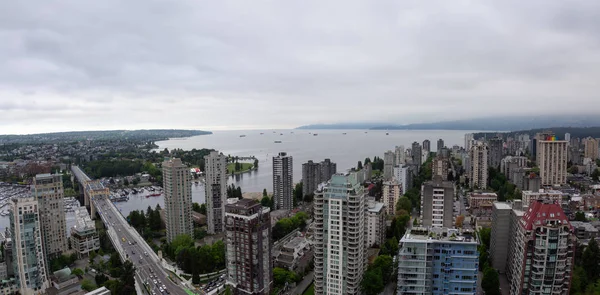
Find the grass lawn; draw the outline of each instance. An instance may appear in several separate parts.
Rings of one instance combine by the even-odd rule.
[[[314,284],[315,283],[311,284],[307,290],[302,294],[304,295],[314,295]]]
[[[235,163],[229,163],[227,166],[228,175],[229,173],[230,175],[232,171],[235,173],[241,173],[251,169],[253,166],[253,164],[251,163],[240,163],[241,167],[240,171],[235,171]]]

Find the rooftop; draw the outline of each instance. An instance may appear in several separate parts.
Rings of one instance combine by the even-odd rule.
[[[305,237],[295,237],[287,243],[285,245],[286,248],[296,248],[303,243],[306,243],[307,241]]]
[[[376,212],[374,213],[380,212],[383,208],[384,204],[379,202],[369,202],[368,207],[368,211],[371,212]]]
[[[86,208],[83,206],[81,206],[75,209],[76,224],[72,228],[77,231],[81,231],[95,229],[95,223],[90,217],[88,213]]]
[[[534,226],[540,226],[549,222],[547,221],[557,221],[559,225],[565,225],[570,226],[569,222],[561,207],[559,203],[552,203],[539,200],[532,203],[527,211],[523,216],[520,222],[527,230],[531,230]]]
[[[501,210],[508,210],[512,209],[512,207],[509,203],[503,202],[494,202],[493,204],[496,209]]]
[[[464,230],[449,228],[437,228],[413,227],[412,229],[408,230],[401,240],[404,242],[413,240],[430,241],[460,242],[463,243],[477,243],[477,238],[474,231],[470,230],[462,229]]]
[[[586,232],[598,232],[598,229],[594,227],[591,223],[587,222],[575,221],[570,221],[571,225],[575,228],[584,228]]]

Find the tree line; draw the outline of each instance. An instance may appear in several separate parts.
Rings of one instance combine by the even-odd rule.
[[[308,214],[305,212],[297,212],[293,217],[287,218],[283,218],[277,221],[275,225],[272,230],[272,237],[274,241],[276,241],[284,237],[296,229],[304,230],[304,228],[306,225],[306,221],[308,218]]]
[[[163,244],[163,251],[167,257],[176,262],[179,268],[181,268],[184,272],[192,274],[192,281],[195,285],[200,283],[200,274],[209,273],[221,270],[225,268],[225,245],[222,241],[218,241],[211,245],[206,245],[195,247],[193,239],[188,235],[179,235],[172,242]]]
[[[144,214],[144,210],[135,210],[131,211],[127,217],[128,222],[132,226],[146,239],[152,237],[161,230],[166,228],[160,214],[161,208],[158,204],[154,210],[149,206]]]

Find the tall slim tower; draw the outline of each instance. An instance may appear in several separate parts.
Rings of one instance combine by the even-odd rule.
[[[584,156],[585,158],[589,158],[594,161],[599,158],[599,145],[598,140],[591,137],[589,137],[583,140],[584,144]]]
[[[488,167],[492,167],[496,169],[499,169],[500,163],[502,159],[503,151],[503,142],[502,138],[498,137],[497,137],[490,139],[488,144],[489,148],[488,163]]]
[[[478,141],[474,142],[469,153],[470,170],[469,171],[469,183],[471,188],[487,189],[488,167],[488,163],[487,159],[488,155],[488,145],[484,142]]]
[[[443,139],[438,139],[437,144],[437,153],[440,153],[443,147],[444,147],[444,143]]]
[[[64,207],[64,194],[63,189],[62,176],[58,174],[37,174],[33,180],[32,191],[33,196],[38,200],[40,221],[45,254],[47,259],[55,258],[68,250],[66,221]]]
[[[384,169],[383,174],[384,180],[390,180],[393,176],[393,168],[396,164],[395,157],[395,153],[390,150],[384,153]]]
[[[411,151],[412,153],[412,158],[413,164],[417,165],[417,166],[419,170],[422,164],[422,149],[419,143],[417,142],[413,142]]]
[[[406,164],[406,160],[405,149],[403,145],[401,145],[395,147],[395,164],[397,165],[401,165]]]
[[[227,198],[227,178],[226,171],[227,163],[226,158],[223,154],[213,150],[210,154],[204,157],[205,161],[205,193],[207,212],[208,233],[213,234],[224,231],[225,202]]]
[[[431,152],[431,143],[429,139],[427,139],[423,141],[423,146],[422,144],[423,150],[424,151],[428,152],[427,153]]]
[[[555,137],[549,137],[545,140],[537,140],[537,161],[540,171],[541,185],[558,185],[566,183],[567,169],[567,148],[568,142],[566,141],[556,140]]]
[[[366,245],[367,228],[365,215],[367,208],[364,190],[357,177],[357,173],[345,174],[336,174],[332,176],[331,180],[326,187],[315,195],[314,204],[315,236],[315,249],[314,258],[315,270],[314,274],[315,284],[315,294],[343,294],[354,295],[361,294],[360,283],[367,264]]]
[[[243,199],[226,205],[226,229],[227,237],[226,242],[227,252],[227,283],[234,286],[235,290],[234,294],[265,295],[270,294],[273,282],[271,245],[270,208],[261,206],[258,201],[250,199]]]
[[[429,181],[422,184],[421,211],[423,225],[427,227],[446,227],[451,228],[453,225],[453,214],[454,192],[455,192],[453,183],[448,181],[443,181],[440,176],[435,176],[432,181]]]
[[[280,152],[277,157],[273,157],[273,198],[274,206],[276,210],[282,209],[289,210],[293,209],[293,198],[292,194],[293,186],[293,158],[284,152]]]
[[[168,243],[172,241],[179,235],[185,234],[193,236],[193,229],[191,209],[192,205],[190,178],[189,172],[187,166],[183,164],[179,158],[164,159],[166,160],[162,163],[165,210],[166,230]]]
[[[19,289],[21,294],[45,294],[45,290],[50,287],[47,276],[46,259],[42,239],[42,231],[40,223],[40,215],[36,198],[13,198],[11,202],[10,216],[13,254],[13,265]]]

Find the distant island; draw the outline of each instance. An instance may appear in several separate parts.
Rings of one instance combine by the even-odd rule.
[[[78,131],[34,134],[16,135],[0,135],[0,144],[23,143],[48,143],[72,141],[91,140],[114,140],[137,141],[154,141],[165,140],[171,138],[179,138],[211,134],[213,133],[209,131],[195,130],[163,129],[149,129],[147,130],[117,130],[95,131]]]
[[[542,129],[551,126],[576,127],[587,127],[600,126],[600,116],[594,115],[546,115],[544,116],[517,116],[493,117],[426,123],[400,124],[386,123],[347,123],[317,124],[301,126],[295,129],[358,129],[381,130],[468,130],[491,131],[510,131],[521,130]]]

